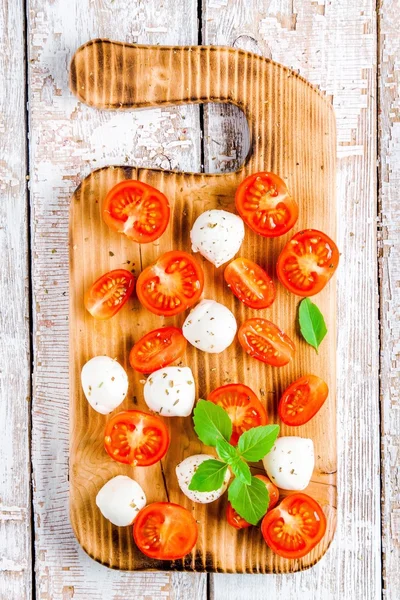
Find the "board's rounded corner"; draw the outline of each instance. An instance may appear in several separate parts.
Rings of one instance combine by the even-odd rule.
[[[118,571],[122,570],[117,566],[113,565],[106,561],[102,561],[97,558],[86,548],[79,535],[75,525],[72,513],[72,502],[70,497],[69,501],[68,514],[71,527],[74,536],[81,550],[91,559],[96,563],[105,567]]]
[[[314,561],[309,564],[305,565],[300,565],[299,568],[292,572],[300,572],[308,570],[314,568],[322,559],[330,548],[335,538],[337,529],[337,524],[336,520],[330,531],[331,535],[330,538],[320,554]]]

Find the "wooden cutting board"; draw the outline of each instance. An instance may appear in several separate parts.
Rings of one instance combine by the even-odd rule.
[[[171,434],[171,446],[161,464],[143,468],[128,467],[113,461],[103,450],[104,430],[108,418],[91,409],[80,386],[80,368],[93,356],[103,354],[117,358],[129,374],[129,394],[120,409],[147,409],[143,397],[143,376],[133,371],[128,364],[129,349],[145,332],[165,324],[182,325],[186,313],[171,319],[156,316],[144,310],[134,298],[113,319],[102,323],[93,319],[83,306],[83,293],[101,274],[121,266],[131,268],[137,274],[161,254],[172,249],[190,250],[189,230],[196,217],[205,210],[219,207],[233,212],[235,188],[248,174],[264,170],[276,172],[286,181],[299,206],[299,220],[292,232],[278,239],[264,239],[247,229],[240,254],[262,264],[273,277],[279,251],[295,231],[310,227],[321,229],[334,239],[336,232],[335,175],[336,150],[334,114],[330,103],[321,93],[291,70],[248,52],[229,48],[138,46],[94,39],[76,51],[71,64],[70,87],[80,100],[99,109],[125,109],[197,102],[230,102],[242,108],[248,120],[252,146],[246,163],[238,172],[220,175],[182,173],[131,167],[107,167],[91,173],[72,196],[70,221],[70,503],[72,526],[81,545],[92,558],[110,567],[131,570],[153,569],[248,573],[285,573],[307,568],[319,560],[331,543],[336,523],[336,283],[335,279],[314,299],[325,316],[329,332],[317,353],[301,339],[296,323],[299,300],[279,285],[276,301],[271,308],[256,313],[239,302],[223,283],[223,271],[204,261],[205,280],[204,297],[220,301],[233,311],[239,324],[256,314],[274,321],[294,340],[298,351],[291,364],[277,370],[246,356],[237,342],[220,355],[209,355],[190,347],[181,361],[192,368],[197,382],[198,397],[206,397],[211,390],[227,382],[243,382],[252,388],[266,406],[271,422],[278,422],[277,405],[282,391],[302,374],[316,373],[329,384],[330,394],[323,408],[311,422],[299,428],[281,427],[281,434],[311,437],[315,443],[316,467],[307,492],[322,504],[328,520],[327,532],[320,544],[305,558],[293,562],[273,554],[264,543],[259,528],[253,527],[237,532],[225,520],[227,495],[210,505],[194,504],[180,492],[175,475],[176,464],[189,455],[213,450],[202,446],[195,435],[190,417],[165,419]],[[199,540],[192,554],[175,562],[150,560],[136,549],[131,527],[117,528],[103,518],[95,503],[96,494],[107,480],[118,474],[130,475],[143,486],[149,502],[170,500],[190,509],[198,522]],[[162,237],[154,243],[140,246],[109,230],[101,220],[100,208],[107,191],[119,181],[129,178],[142,180],[161,190],[168,197],[172,208],[170,224]]]

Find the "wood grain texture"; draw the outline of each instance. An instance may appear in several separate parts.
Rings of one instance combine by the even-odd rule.
[[[197,386],[197,397],[205,397],[214,389],[228,381],[246,383],[259,394],[272,421],[277,421],[277,404],[283,389],[303,374],[316,372],[327,381],[330,391],[329,401],[310,423],[297,429],[282,426],[282,433],[313,438],[317,462],[308,492],[322,503],[328,519],[328,532],[318,547],[298,562],[283,559],[269,551],[259,531],[253,528],[237,533],[225,521],[226,496],[210,506],[192,503],[179,491],[174,467],[186,457],[204,451],[188,419],[166,419],[173,442],[163,462],[165,481],[159,464],[147,469],[122,466],[106,456],[103,447],[104,429],[107,418],[90,409],[81,389],[80,372],[86,361],[100,353],[117,358],[129,372],[130,392],[121,407],[147,409],[143,399],[143,376],[128,367],[129,349],[143,334],[165,323],[182,326],[185,314],[169,321],[153,315],[135,303],[107,322],[95,321],[83,307],[83,293],[100,275],[129,261],[137,273],[166,251],[190,248],[189,230],[199,214],[214,207],[234,211],[234,196],[237,186],[248,174],[263,170],[277,172],[285,180],[299,205],[300,216],[295,230],[313,226],[336,238],[335,165],[335,123],[331,105],[321,94],[290,70],[247,52],[227,48],[181,47],[143,47],[97,40],[79,48],[71,64],[71,86],[80,99],[100,108],[128,108],[186,102],[228,101],[241,107],[249,122],[251,151],[242,170],[224,175],[174,173],[170,171],[110,167],[88,175],[72,198],[70,221],[70,367],[71,433],[70,461],[71,519],[76,535],[85,550],[100,562],[116,568],[140,570],[152,568],[220,572],[287,572],[307,568],[319,559],[330,543],[336,524],[335,342],[336,318],[334,283],[326,287],[316,300],[327,320],[329,335],[318,354],[302,340],[295,325],[299,299],[279,287],[277,300],[269,310],[256,312],[276,323],[295,341],[297,352],[294,362],[286,367],[274,370],[244,354],[237,340],[224,354],[206,354],[190,348],[181,361],[192,368]],[[130,472],[144,487],[148,501],[171,501],[189,507],[199,524],[199,539],[192,556],[173,563],[149,560],[134,547],[131,528],[116,528],[103,518],[94,501],[98,490],[112,475]],[[123,179],[139,179],[162,191],[171,202],[172,214],[167,232],[153,244],[138,245],[108,229],[101,219],[101,206],[108,190]],[[235,299],[223,283],[223,269],[215,269],[208,261],[202,260],[205,277],[204,297],[218,300],[233,311],[239,324],[255,313]],[[274,240],[264,239],[247,229],[240,253],[265,266],[272,275],[279,252],[293,232]]]
[[[338,150],[337,196],[338,200],[338,245],[342,253],[338,276],[338,390],[338,528],[333,544],[324,558],[311,570],[297,575],[241,577],[213,575],[211,597],[215,600],[242,600],[244,590],[248,598],[264,600],[266,596],[307,600],[347,598],[381,599],[380,513],[379,498],[380,482],[378,376],[378,303],[376,273],[376,79],[376,25],[375,2],[352,0],[333,2],[285,1],[203,0],[203,43],[242,46],[293,68],[332,97],[337,120]],[[234,169],[241,163],[246,147],[246,131],[237,111],[211,106],[205,113],[205,163],[211,170]]]
[[[0,9],[0,253],[2,261],[0,271],[0,538],[0,598],[6,600],[29,600],[31,596],[32,576],[31,553],[31,518],[29,433],[30,429],[30,392],[29,286],[28,251],[27,183],[25,108],[25,77],[23,9],[23,0],[17,0],[8,6],[3,3]]]
[[[206,575],[156,573],[146,574],[118,573],[95,563],[80,549],[69,523],[68,506],[68,451],[69,429],[68,388],[68,219],[70,197],[76,186],[91,170],[113,162],[193,170],[200,169],[200,139],[197,107],[155,109],[122,115],[94,111],[77,102],[68,90],[68,68],[73,53],[80,44],[99,35],[146,43],[197,43],[197,3],[193,1],[164,0],[162,10],[154,3],[125,0],[75,0],[51,2],[28,0],[28,17],[30,142],[32,220],[34,349],[35,355],[32,456],[34,471],[34,492],[36,568],[36,593],[39,600],[118,600],[134,596],[136,600],[206,598]]]
[[[380,152],[379,175],[380,241],[379,264],[381,302],[380,307],[381,355],[381,422],[382,444],[382,529],[384,597],[388,600],[397,600],[400,596],[400,395],[400,192],[400,66],[400,43],[398,32],[400,21],[399,13],[394,3],[383,0],[380,4],[379,35],[380,42],[379,55],[379,148]]]

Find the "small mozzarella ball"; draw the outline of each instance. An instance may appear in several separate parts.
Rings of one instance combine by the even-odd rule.
[[[96,356],[88,361],[83,367],[81,373],[81,382],[84,393],[90,405],[98,412],[102,414],[108,414],[121,404],[125,398],[128,390],[128,377],[126,372],[122,366],[115,360],[107,356]]]
[[[212,353],[219,353],[223,351],[233,342],[237,329],[237,325],[236,320],[232,312],[225,306],[213,300],[208,300],[204,299],[192,310],[184,322],[182,330],[185,338],[195,347],[205,352]]]
[[[215,457],[207,454],[198,454],[187,458],[177,465],[176,472],[179,486],[182,492],[190,499],[195,502],[206,504],[216,500],[226,491],[230,478],[230,474],[229,469],[227,469],[223,484],[218,490],[207,492],[203,492],[188,490],[193,476],[198,466],[205,461],[211,459],[215,459]]]
[[[144,491],[136,481],[125,475],[119,475],[109,480],[101,489],[96,496],[96,503],[104,517],[116,526],[127,526],[132,524],[138,513],[146,504],[146,497]]]
[[[276,486],[285,490],[303,490],[308,486],[314,469],[314,445],[311,439],[294,436],[278,437],[272,450],[264,457],[263,462],[264,467],[269,477]]]
[[[232,213],[222,210],[208,210],[200,215],[196,220],[193,226],[190,234],[193,252],[200,252],[205,258],[218,267],[232,259],[239,250],[244,238],[245,233],[243,220],[238,216]]]
[[[176,416],[185,417],[190,415],[194,406],[196,388],[192,372],[189,367],[180,367],[172,366],[160,369],[152,373],[148,378],[144,387],[144,398],[147,405],[150,409],[166,417],[172,417]]]

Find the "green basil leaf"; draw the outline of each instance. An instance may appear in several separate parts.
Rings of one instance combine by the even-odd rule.
[[[260,520],[267,512],[269,504],[269,494],[265,483],[252,476],[250,485],[245,484],[236,477],[228,489],[228,498],[232,506],[240,516],[253,525],[257,525]]]
[[[230,464],[239,457],[237,449],[228,442],[223,438],[219,438],[216,444],[216,448],[219,458],[225,462]]]
[[[251,483],[251,474],[250,469],[246,462],[244,462],[240,457],[230,463],[231,469],[234,474],[243,484],[248,485]]]
[[[221,406],[217,405],[212,402],[200,399],[194,410],[194,414],[193,418],[195,431],[201,441],[206,445],[215,447],[218,439],[223,438],[228,442],[232,433],[232,423],[226,411]]]
[[[222,486],[228,465],[220,461],[212,459],[209,459],[199,464],[193,476],[189,485],[189,490],[203,492],[209,492],[217,490]]]
[[[299,323],[301,332],[306,342],[312,346],[318,353],[318,348],[327,333],[327,328],[322,314],[318,307],[307,297],[300,302],[299,309]]]
[[[279,425],[266,425],[252,428],[241,435],[238,444],[238,451],[243,458],[248,461],[258,461],[264,458],[269,453],[273,446],[279,433]]]

